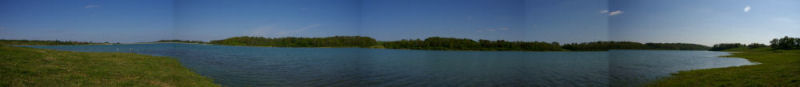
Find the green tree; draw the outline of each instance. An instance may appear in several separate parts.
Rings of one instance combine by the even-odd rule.
[[[727,49],[735,48],[746,47],[746,46],[740,43],[719,43],[721,44],[716,44],[709,50],[714,51],[719,51]]]
[[[756,48],[767,47],[767,45],[758,43],[750,43],[752,44],[748,44],[747,47],[750,48]]]
[[[776,38],[769,42],[771,43],[770,47],[774,49],[787,49],[785,50],[792,49],[796,49],[800,48],[800,38],[797,38],[785,36],[786,37],[780,38]]]

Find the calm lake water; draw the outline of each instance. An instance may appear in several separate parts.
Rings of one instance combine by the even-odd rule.
[[[185,66],[202,75],[212,78],[217,83],[227,86],[411,86],[415,87],[424,86],[635,86],[653,81],[679,71],[686,70],[747,65],[752,64],[745,59],[737,58],[722,58],[718,57],[729,53],[708,51],[670,51],[648,50],[615,50],[604,52],[530,52],[508,51],[441,51],[407,50],[353,48],[284,48],[227,46],[191,44],[181,44],[165,43],[161,44],[92,45],[74,46],[25,46],[29,47],[86,52],[128,52],[159,56],[168,56],[176,58]]]

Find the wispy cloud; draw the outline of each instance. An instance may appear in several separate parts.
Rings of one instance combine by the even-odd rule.
[[[604,14],[611,16],[618,15],[624,13],[623,11],[619,10],[612,11],[608,10],[603,10],[599,13]]]
[[[84,8],[98,8],[102,6],[99,5],[88,5],[84,6]]]
[[[744,8],[744,12],[748,12],[752,9],[751,8],[749,5]]]
[[[624,12],[620,10],[616,10],[616,11],[609,12],[610,17],[611,16],[618,15],[623,13]]]

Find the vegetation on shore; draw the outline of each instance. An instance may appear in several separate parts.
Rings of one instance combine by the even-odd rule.
[[[494,41],[486,40],[479,40],[476,42],[470,39],[449,38],[435,37],[431,37],[424,40],[409,40],[391,41],[383,43],[386,48],[401,49],[414,49],[437,50],[509,50],[532,51],[606,51],[612,49],[646,49],[669,50],[706,50],[710,47],[696,44],[680,43],[648,43],[644,44],[636,42],[622,41],[601,41],[582,43],[575,43],[565,44],[562,46],[557,42],[541,42],[533,41],[535,42],[512,41],[498,40]]]
[[[109,43],[100,43],[86,42],[72,41],[68,41],[50,40],[4,40],[0,39],[0,45],[87,45],[106,44],[111,44]]]
[[[488,40],[475,40],[463,38],[435,37],[430,37],[423,40],[419,39],[407,39],[396,41],[383,41],[379,42],[372,38],[360,36],[345,36],[323,37],[315,38],[293,37],[271,38],[244,36],[239,37],[234,37],[221,40],[214,40],[208,43],[210,44],[244,46],[257,46],[280,47],[353,47],[376,48],[403,49],[439,50],[480,50],[503,51],[604,51],[612,49],[645,49],[668,50],[707,50],[711,47],[696,44],[682,43],[644,43],[624,41],[602,41],[582,43],[574,43],[561,45],[557,42],[544,42],[536,41],[528,42],[524,41]]]
[[[673,50],[720,50],[732,52],[737,52],[727,57],[740,57],[762,64],[756,65],[686,71],[679,72],[673,76],[658,81],[647,86],[793,86],[800,85],[800,49],[800,38],[786,37],[773,39],[769,46],[756,43],[749,44],[731,43],[723,43],[708,47],[702,45],[683,43],[643,43],[624,41],[601,41],[581,43],[573,43],[561,45],[556,42],[531,42],[496,40],[481,40],[475,41],[470,39],[458,38],[432,37],[423,39],[378,42],[371,38],[358,36],[341,36],[317,38],[288,37],[280,38],[248,37],[244,36],[212,41],[209,44],[245,46],[301,47],[358,47],[404,49],[445,50],[509,50],[532,51],[600,51],[612,49],[650,49]],[[129,53],[95,53],[59,51],[7,46],[2,45],[87,45],[100,43],[65,41],[11,40],[0,40],[0,59],[5,60],[0,62],[0,86],[218,86],[209,79],[196,74],[183,67],[174,59],[163,57],[140,55]],[[168,40],[162,40],[156,42],[205,43],[200,41]]]
[[[4,46],[0,46],[0,62],[0,86],[5,87],[22,87],[26,86],[47,87],[54,87],[96,86],[108,87],[127,86],[152,86],[175,87],[189,87],[218,86],[210,79],[197,74],[186,68],[182,67],[178,61],[172,58],[153,56],[141,55],[130,53],[101,53],[60,51],[22,47]]]
[[[202,44],[207,42],[192,40],[159,40],[154,42],[166,42],[181,43],[195,43]]]
[[[770,45],[769,46],[762,44],[756,43],[752,43],[747,45],[739,43],[724,43],[716,44],[709,50],[714,51],[720,51],[728,49],[739,48],[745,47],[750,48],[754,48],[769,47],[773,49],[781,49],[785,50],[794,49],[800,49],[800,38],[790,37],[786,36],[782,38],[776,38],[770,41]]]
[[[634,49],[655,50],[708,50],[710,47],[705,46],[696,44],[682,43],[647,43],[643,44],[638,42],[620,41],[595,41],[597,42],[577,43],[566,44],[563,46],[561,46],[565,49],[575,51],[606,51],[612,49]]]
[[[736,43],[724,43],[715,45],[711,50],[720,50],[735,53],[724,57],[732,57],[745,58],[752,62],[756,62],[761,64],[755,65],[741,66],[733,67],[682,71],[672,76],[658,81],[648,86],[682,87],[683,86],[714,86],[759,87],[783,87],[796,86],[800,85],[800,38],[787,37],[773,39],[769,47],[765,45],[755,43],[747,45]]]
[[[233,37],[221,40],[214,40],[208,43],[213,44],[223,45],[244,46],[257,46],[280,47],[369,47],[377,44],[377,41],[374,39],[369,37],[355,36],[342,36],[324,37],[318,38],[296,37],[269,38],[261,37],[242,36],[238,37]]]
[[[413,49],[436,50],[508,50],[531,51],[562,51],[561,47],[555,42],[551,43],[543,42],[532,42],[512,41],[498,40],[494,41],[486,40],[481,40],[475,41],[470,39],[434,37],[430,37],[423,40],[418,39],[412,40],[388,41],[382,44],[385,48],[398,49]]]
[[[736,48],[724,50],[730,52],[734,52],[733,54],[725,57],[732,57],[745,58],[752,62],[757,62],[761,64],[756,65],[740,66],[734,67],[720,68],[706,69],[686,71],[682,71],[670,77],[657,81],[649,86],[681,87],[690,86],[701,86],[708,87],[712,86],[717,87],[731,86],[738,87],[787,87],[800,85],[800,50],[775,50],[767,47],[757,48],[753,48],[739,47],[741,48]]]
[[[164,86],[181,87],[188,86],[192,87],[199,86],[218,86],[209,79],[199,75],[184,67],[182,67],[178,61],[172,58],[142,55],[130,53],[102,53],[80,52],[60,51],[10,46],[13,45],[88,45],[111,44],[109,43],[100,43],[69,41],[43,40],[0,40],[0,61],[0,79],[0,87],[10,87],[39,86],[47,87],[52,86],[66,87],[85,86]]]
[[[800,38],[790,37],[786,36],[782,38],[777,38],[770,41],[771,45],[769,46],[774,49],[782,49],[786,50],[791,49],[800,49]]]
[[[720,51],[728,49],[739,48],[745,47],[750,48],[755,48],[768,47],[768,46],[763,44],[757,43],[752,43],[747,45],[739,43],[719,43],[721,44],[716,44],[709,50],[712,51]]]

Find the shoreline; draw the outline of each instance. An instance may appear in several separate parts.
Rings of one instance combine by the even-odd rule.
[[[674,86],[774,86],[795,86],[800,85],[800,74],[800,70],[796,70],[800,67],[795,65],[800,64],[800,58],[796,58],[800,55],[800,50],[774,50],[767,48],[738,48],[734,49],[724,50],[724,52],[732,52],[731,55],[721,56],[719,57],[736,58],[743,58],[756,64],[718,68],[702,69],[682,71],[672,74],[671,76],[654,81],[646,86],[664,87],[663,86],[669,87]]]
[[[708,50],[681,50],[661,49],[620,49],[600,50],[575,50],[577,51],[571,50],[551,51],[538,51],[518,50],[463,50],[447,49],[443,50],[431,49],[418,49],[398,48],[383,48],[363,47],[290,47],[270,46],[259,46],[239,45],[230,45],[218,44],[198,43],[193,43],[173,42],[143,42],[139,43],[124,43],[120,45],[131,44],[158,44],[169,43],[184,44],[188,44],[209,45],[227,46],[246,47],[262,47],[283,48],[355,48],[376,49],[381,49],[402,50],[413,50],[434,51],[476,51],[497,52],[606,52],[614,50],[640,50],[669,51],[710,51]]]
[[[0,86],[75,86],[177,86],[181,87],[186,86],[194,87],[199,86],[220,86],[213,82],[212,78],[205,77],[186,67],[182,66],[180,62],[174,58],[159,56],[155,56],[132,53],[106,52],[80,52],[33,48],[28,47],[6,46],[0,46],[0,54],[5,55],[0,57],[4,61],[0,61],[0,70],[5,72],[0,72],[1,76],[10,76],[5,78],[0,78]]]

